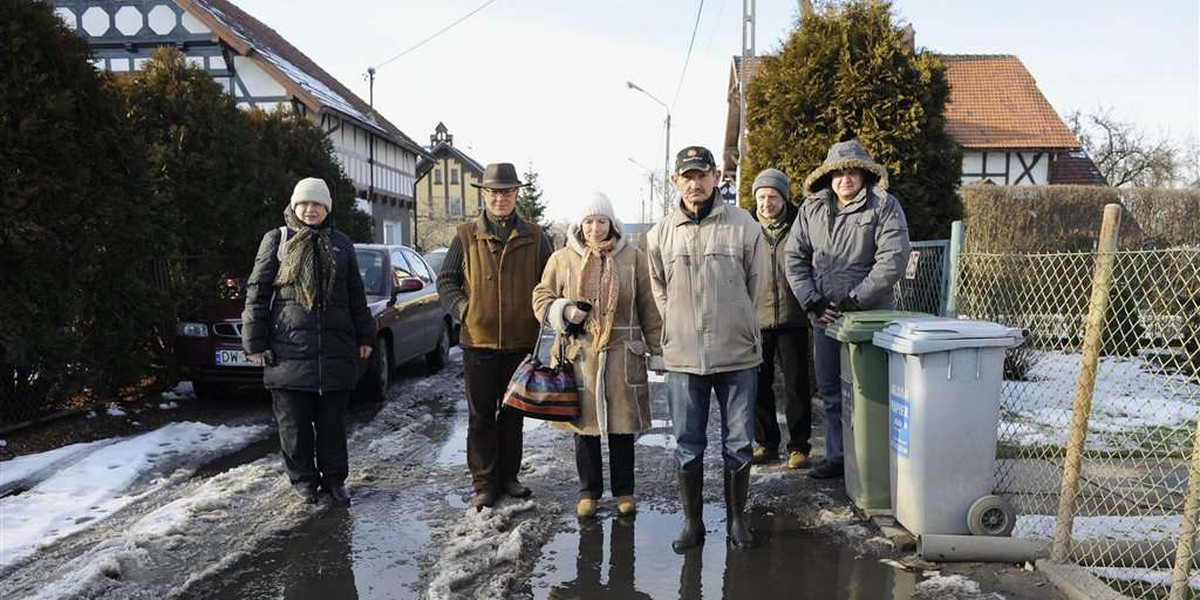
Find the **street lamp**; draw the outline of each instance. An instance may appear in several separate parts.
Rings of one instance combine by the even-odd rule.
[[[626,159],[639,168],[646,172],[649,178],[649,184],[648,189],[651,206],[653,203],[654,190],[655,186],[655,174],[654,170],[647,167],[631,157]],[[647,218],[646,207],[646,202],[643,198],[641,209],[640,218],[640,222],[645,223]]]
[[[666,112],[665,128],[666,138],[664,153],[664,167],[663,190],[662,196],[663,204],[664,216],[669,212],[670,208],[668,205],[669,192],[670,156],[670,134],[671,120],[670,107],[665,103],[636,84],[631,81],[625,81],[628,88],[642,93],[663,107]]]

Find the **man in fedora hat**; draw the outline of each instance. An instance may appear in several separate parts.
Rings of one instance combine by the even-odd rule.
[[[541,274],[553,250],[549,239],[538,225],[523,220],[516,212],[518,189],[524,186],[511,163],[493,163],[486,166],[481,182],[472,185],[483,190],[485,208],[477,218],[458,227],[437,279],[441,303],[463,323],[459,341],[463,349],[465,389],[469,411],[467,462],[472,475],[474,495],[469,503],[475,508],[492,507],[502,493],[515,497],[527,497],[532,493],[517,480],[522,454],[522,417],[513,411],[498,411],[507,384],[519,364],[534,346],[540,327],[530,308],[533,288],[540,282]]]
[[[761,227],[747,211],[720,201],[717,186],[721,174],[709,149],[693,145],[678,152],[671,180],[681,198],[674,211],[656,224],[647,235],[651,287],[663,321],[662,353],[667,373],[667,391],[677,445],[674,452],[685,524],[672,546],[679,553],[703,543],[703,456],[707,441],[707,426],[711,397],[715,392],[721,416],[728,540],[738,549],[754,543],[744,518],[754,437],[754,406],[761,353],[760,330],[754,308],[767,251]]]

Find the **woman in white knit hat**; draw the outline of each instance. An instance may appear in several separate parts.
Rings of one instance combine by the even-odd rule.
[[[286,472],[294,489],[304,502],[316,504],[320,487],[337,503],[346,504],[351,500],[343,485],[348,473],[345,426],[344,422],[348,397],[357,380],[358,360],[368,358],[374,345],[375,325],[368,309],[353,244],[347,236],[333,228],[329,215],[333,205],[329,189],[321,178],[306,178],[297,183],[284,214],[285,227],[269,230],[262,239],[248,283],[242,330],[243,347],[251,360],[264,365],[264,385],[272,394]]]
[[[596,192],[579,208],[579,221],[569,228],[566,246],[553,253],[533,294],[533,310],[539,319],[545,318],[556,334],[552,357],[562,348],[566,358],[574,362],[575,378],[581,389],[582,415],[578,421],[551,425],[575,433],[576,461],[581,487],[576,513],[581,518],[593,517],[604,489],[600,436],[608,436],[612,496],[617,498],[617,513],[622,516],[634,514],[634,442],[637,433],[651,427],[647,366],[648,355],[660,355],[661,318],[652,297],[646,256],[625,238],[608,197]]]

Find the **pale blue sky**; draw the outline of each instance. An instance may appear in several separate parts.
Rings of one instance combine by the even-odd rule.
[[[445,121],[459,145],[482,162],[510,161],[522,168],[531,160],[540,174],[552,218],[572,220],[572,203],[597,189],[610,195],[624,221],[637,221],[647,178],[628,158],[661,170],[664,144],[661,107],[623,84],[630,79],[671,105],[699,2],[689,0],[584,2],[541,0],[500,0],[428,44],[379,70],[376,86],[376,107],[413,138],[425,144],[438,121]],[[1059,115],[1103,105],[1150,132],[1197,137],[1200,120],[1200,2],[1192,0],[1137,2],[1110,0],[1010,0],[1006,2],[898,0],[894,12],[916,28],[918,45],[938,52],[1015,54],[1024,62]],[[233,0],[269,25],[366,99],[365,69],[400,52],[480,5],[483,0],[408,0],[397,2],[358,0]],[[706,0],[688,73],[673,109],[672,152],[688,144],[704,144],[719,153],[724,134],[725,96],[731,56],[740,52],[740,0]],[[758,0],[758,52],[773,52],[794,25],[797,4],[791,0]]]

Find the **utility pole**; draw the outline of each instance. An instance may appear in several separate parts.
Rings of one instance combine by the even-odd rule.
[[[739,125],[737,179],[739,183],[742,177],[741,164],[744,159],[746,150],[746,91],[747,85],[746,76],[750,62],[755,58],[755,26],[756,12],[755,8],[756,0],[743,0],[742,47],[742,54],[738,76],[739,80]],[[742,186],[738,185],[739,191]]]

